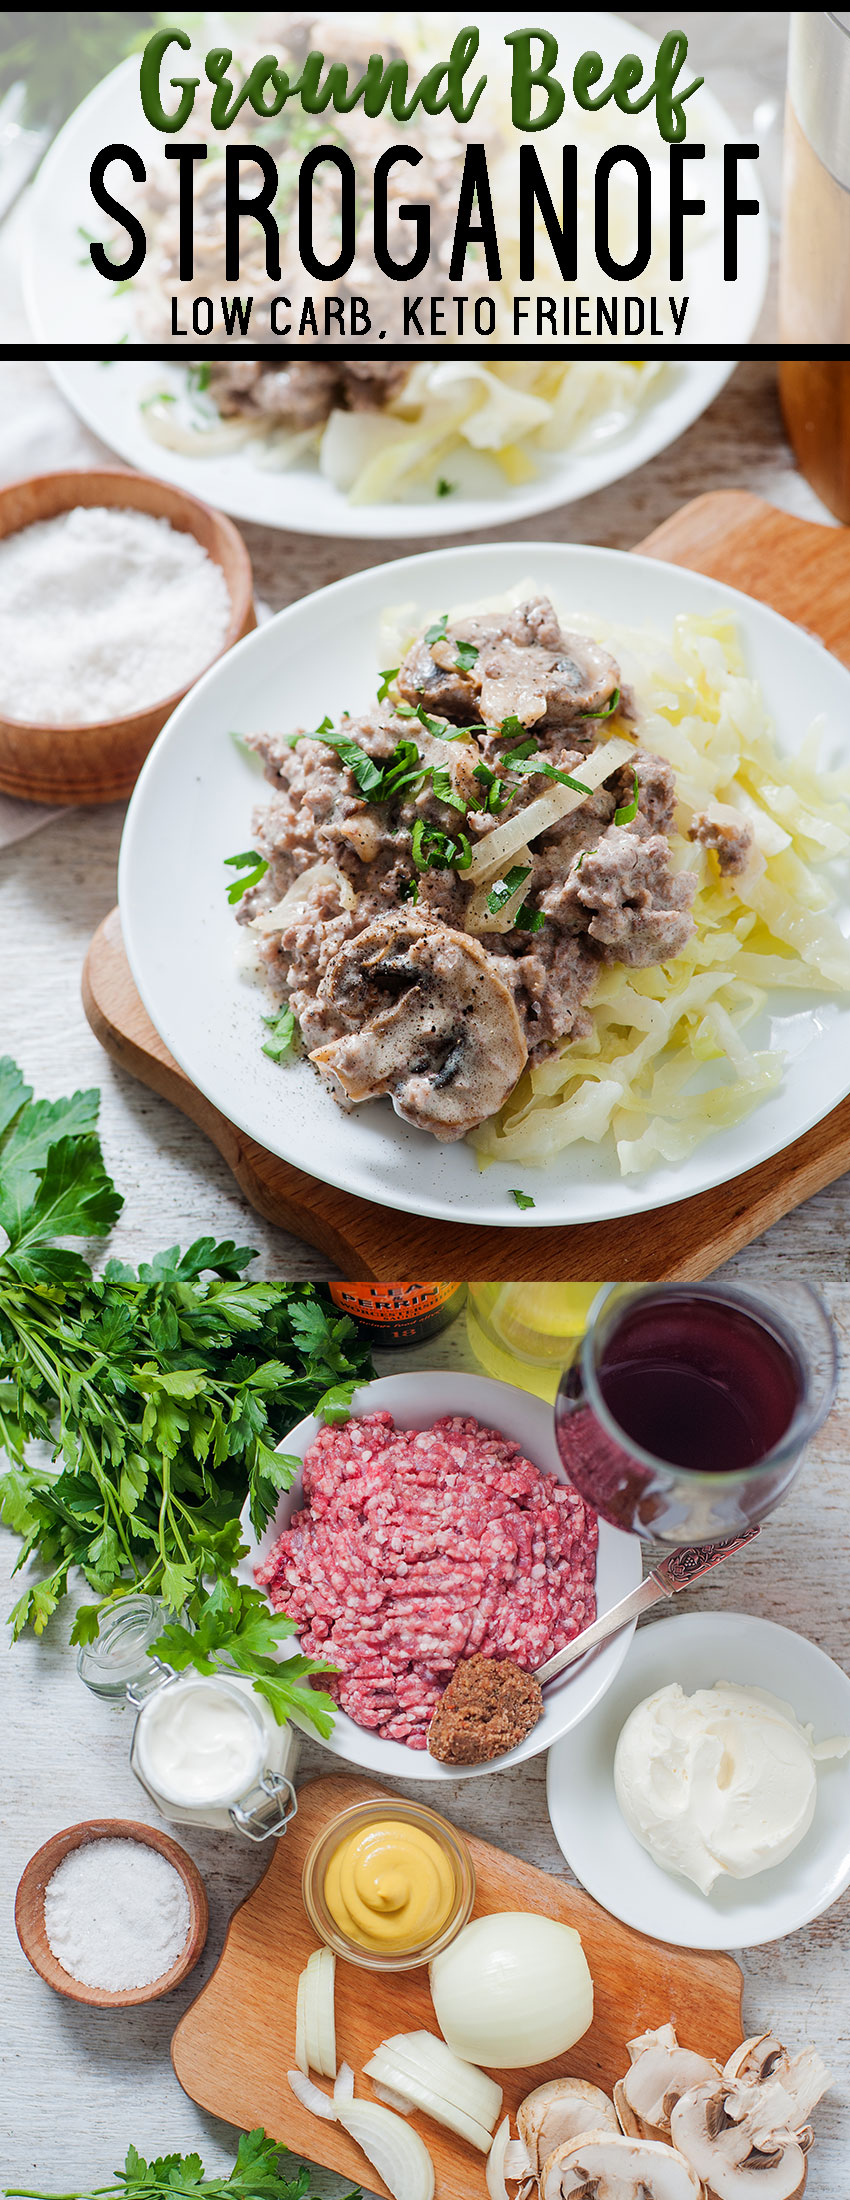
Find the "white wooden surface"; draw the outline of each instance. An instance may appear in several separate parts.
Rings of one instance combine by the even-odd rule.
[[[6,2032],[8,2135],[0,2156],[6,2183],[66,2192],[104,2182],[132,2139],[144,2153],[197,2146],[209,2168],[222,2169],[233,2157],[235,2135],[199,2111],[179,2090],[167,2052],[174,2025],[217,1959],[229,1913],[262,1873],[263,1855],[235,1836],[175,1828],[204,1873],[210,1897],[211,1925],[207,1951],[192,1978],[164,2002],[111,2015],[60,2000],[28,1967],[15,1940],[11,1915],[12,1892],[27,1858],[54,1829],[102,1811],[156,1821],[156,1809],[129,1771],[130,1713],[99,1702],[79,1682],[67,1643],[69,1620],[61,1620],[41,1643],[24,1641],[8,1654],[3,1690],[5,1767],[0,1870],[4,1883],[0,1928],[0,2026]],[[709,1590],[689,1592],[689,1609],[701,1605],[756,1611],[808,1634],[845,1667],[850,1659],[850,1622],[846,1586],[850,1502],[846,1464],[850,1419],[850,1285],[834,1279],[828,1289],[848,1357],[841,1398],[797,1485],[754,1549],[714,1574]],[[811,2040],[830,2062],[836,2085],[817,2114],[818,2138],[809,2180],[809,2200],[841,2200],[850,2187],[850,2024],[846,1984],[850,1950],[850,1902],[846,1897],[814,1925],[783,1942],[744,1954],[746,2028],[753,2032],[772,2026],[792,2045]],[[548,1871],[566,1871],[548,1824],[544,1758],[517,1769],[445,1787],[440,1800],[449,1817]],[[463,1315],[453,1328],[414,1354],[383,1354],[381,1371],[471,1364]],[[298,1777],[339,1764],[317,1745],[305,1744]],[[337,2179],[317,2172],[316,2192],[337,2195],[345,2189]],[[4,1572],[11,1554],[11,1538],[1,1538]],[[476,2176],[470,2194],[484,2190]]]

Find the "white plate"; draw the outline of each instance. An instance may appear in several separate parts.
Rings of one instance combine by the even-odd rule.
[[[619,1810],[613,1786],[613,1760],[619,1732],[636,1704],[674,1679],[688,1692],[724,1681],[763,1688],[793,1707],[800,1722],[813,1726],[816,1741],[850,1733],[850,1678],[813,1643],[789,1629],[753,1615],[703,1611],[667,1618],[639,1630],[627,1660],[605,1699],[576,1731],[551,1751],[547,1772],[547,1797],[552,1826],[565,1859],[588,1892],[623,1923],[675,1945],[707,1949],[758,1946],[798,1930],[833,1904],[850,1884],[850,1758],[818,1766],[818,1798],[813,1823],[800,1845],[784,1862],[748,1880],[721,1879],[708,1897],[682,1878],[664,1871],[633,1836]]]
[[[459,494],[437,503],[428,485],[398,503],[354,507],[310,464],[282,473],[266,473],[245,449],[218,459],[195,459],[166,451],[148,436],[137,406],[163,376],[141,363],[48,362],[62,391],[91,428],[128,461],[203,496],[238,518],[313,533],[359,537],[444,536],[508,523],[584,496],[653,458],[700,415],[732,372],[733,360],[673,363],[656,398],[623,432],[574,453],[545,454],[536,481],[510,489],[499,466],[473,454],[452,454],[450,472],[460,483]],[[131,57],[99,84],[66,123],[47,155],[33,187],[24,245],[23,282],[32,335],[49,350],[61,340],[109,344],[134,335],[131,294],[116,296],[92,267],[79,230],[102,235],[104,218],[91,197],[89,175],[93,152],[108,142],[134,145],[149,163],[162,141],[143,116],[138,93],[138,57]],[[739,277],[734,285],[723,280],[722,221],[709,218],[686,226],[686,280],[675,289],[690,296],[682,341],[746,345],[756,327],[766,287],[769,256],[768,220],[763,210],[739,224]],[[547,18],[569,57],[591,47],[611,66],[627,47],[653,65],[658,41],[607,11],[585,11]],[[699,192],[711,206],[721,206],[721,147],[736,134],[732,123],[704,84],[687,106],[689,139],[707,145]],[[482,18],[482,38],[503,54],[502,36],[516,21],[508,12]],[[665,192],[666,149],[651,131],[647,140],[656,191]],[[741,195],[760,197],[757,170],[743,163],[738,175]],[[606,295],[616,288],[600,273],[595,286]],[[669,286],[665,274],[656,283],[663,305]],[[620,138],[629,135],[622,117]]]
[[[470,1145],[443,1145],[398,1119],[386,1101],[344,1115],[309,1064],[275,1065],[261,1053],[263,995],[238,976],[236,925],[226,900],[223,858],[250,845],[250,815],[263,786],[229,732],[316,725],[324,714],[360,709],[375,692],[380,614],[385,606],[415,600],[429,613],[532,582],[550,592],[565,617],[577,612],[669,633],[677,613],[735,613],[750,671],[761,681],[781,748],[792,752],[816,713],[826,715],[825,762],[847,761],[850,686],[846,669],[816,641],[753,600],[690,571],[626,553],[577,546],[527,543],[455,547],[372,568],[299,601],[242,642],[201,679],[164,728],[143,768],[128,813],[118,869],[123,937],[135,982],[156,1028],[188,1076],[241,1130],[309,1174],[391,1208],[488,1226],[519,1223],[513,1188],[528,1190],[537,1204],[521,1214],[524,1227],[621,1217],[665,1205],[735,1177],[796,1139],[850,1091],[850,1002],[778,992],[747,1034],[754,1049],[776,1043],[788,1056],[783,1082],[743,1123],[712,1135],[684,1162],[623,1180],[612,1141],[574,1146],[545,1169],[498,1163],[481,1173]],[[850,887],[843,891],[841,923],[850,932]]]
[[[396,539],[453,535],[506,526],[527,517],[580,500],[648,462],[681,435],[703,413],[732,374],[734,359],[671,363],[659,391],[625,429],[589,449],[540,455],[540,475],[533,481],[509,488],[499,467],[479,454],[451,453],[452,476],[465,475],[470,491],[437,501],[430,491],[417,490],[391,503],[353,505],[316,467],[303,464],[278,472],[264,469],[246,448],[218,457],[191,456],[162,447],[146,430],[140,402],[172,378],[159,365],[136,361],[46,361],[61,392],[90,429],[128,463],[205,499],[237,519],[293,531],[335,537]]]
[[[553,1407],[514,1386],[466,1373],[422,1371],[379,1379],[354,1392],[353,1415],[376,1410],[390,1410],[398,1427],[425,1429],[447,1414],[470,1415],[520,1444],[526,1457],[542,1470],[567,1480],[555,1445]],[[493,1765],[469,1766],[443,1765],[425,1753],[385,1739],[357,1725],[342,1710],[337,1712],[333,1733],[324,1746],[333,1753],[383,1776],[437,1782],[493,1773],[541,1753],[583,1719],[610,1686],[619,1670],[634,1630],[632,1626],[546,1687],[544,1715],[524,1742]],[[600,1521],[596,1584],[598,1612],[605,1612],[637,1586],[641,1578],[642,1560],[640,1542]],[[301,1502],[301,1475],[282,1499],[261,1541],[255,1537],[245,1508],[241,1525],[250,1551],[237,1570],[244,1581],[254,1583],[254,1567],[263,1561]],[[311,1416],[291,1431],[277,1448],[303,1458],[321,1424]]]

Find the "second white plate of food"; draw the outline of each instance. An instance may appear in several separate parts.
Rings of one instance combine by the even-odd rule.
[[[354,1417],[381,1411],[391,1413],[397,1429],[427,1431],[446,1416],[472,1417],[482,1429],[511,1439],[535,1468],[565,1484],[567,1478],[556,1449],[552,1406],[513,1386],[469,1373],[433,1370],[378,1379],[355,1392],[351,1410]],[[326,1749],[381,1776],[438,1782],[497,1773],[542,1752],[589,1712],[612,1683],[624,1659],[634,1631],[634,1624],[546,1686],[543,1717],[522,1743],[492,1763],[466,1766],[439,1763],[424,1750],[386,1737],[339,1710]],[[599,1520],[595,1581],[597,1613],[603,1614],[640,1584],[643,1554],[638,1540]],[[254,1567],[263,1562],[304,1501],[301,1477],[298,1473],[262,1537],[255,1536],[246,1508],[241,1521],[248,1551],[238,1570],[245,1583],[254,1584]],[[277,1449],[303,1460],[323,1425],[311,1416],[286,1435]],[[447,1546],[426,1530],[423,1541],[429,1572],[433,1566],[433,1598],[438,1601]],[[350,1553],[344,1549],[336,1560],[342,1574],[333,1576],[332,1614],[345,1612]],[[404,1667],[400,1705],[410,1707],[411,1673]],[[475,1533],[459,1512],[457,1531],[476,1541]],[[464,1597],[456,1589],[443,1591],[452,1606],[462,1606]],[[426,1501],[431,1495],[432,1470],[425,1461]],[[377,1574],[378,1586],[370,1608],[374,1612],[385,1586]],[[390,1657],[379,1636],[379,1658]],[[400,1580],[401,1612],[404,1617],[404,1580]],[[489,1532],[499,1531],[496,1509]],[[375,1509],[382,1503],[376,1487]]]
[[[112,346],[127,339],[162,345],[162,362],[50,362],[61,389],[92,429],[125,458],[205,497],[239,518],[305,532],[361,537],[442,536],[501,525],[582,497],[652,459],[699,416],[729,376],[732,360],[672,360],[654,381],[633,358],[594,365],[580,359],[582,339],[635,343],[639,361],[676,336],[668,302],[672,288],[683,344],[746,345],[757,324],[768,275],[769,233],[755,162],[742,165],[738,188],[760,210],[739,223],[737,280],[725,281],[723,223],[713,214],[686,222],[684,279],[670,286],[667,160],[652,108],[627,120],[611,103],[591,114],[571,106],[568,132],[579,149],[579,276],[567,292],[553,256],[539,251],[535,285],[514,328],[513,298],[519,287],[516,228],[518,133],[511,128],[508,71],[513,16],[496,9],[479,24],[488,86],[474,121],[474,134],[487,144],[505,275],[494,286],[495,342],[538,342],[540,368],[508,368],[534,380],[530,409],[500,381],[487,385],[491,426],[471,419],[482,390],[458,384],[457,339],[470,338],[475,269],[463,283],[464,321],[453,341],[459,309],[444,270],[425,283],[439,298],[434,330],[445,354],[434,367],[410,354],[418,379],[407,392],[413,435],[384,409],[352,414],[342,383],[333,402],[332,427],[314,438],[278,417],[275,432],[238,444],[247,419],[221,424],[213,403],[190,394],[179,341],[168,341],[174,304],[179,328],[189,329],[187,291],[173,280],[174,178],[165,172],[161,136],[143,117],[138,92],[138,56],[131,56],[97,86],[60,131],[35,180],[24,242],[24,285],[32,331],[49,353],[60,337]],[[652,180],[651,258],[641,277],[613,283],[601,274],[594,255],[592,179],[598,159],[625,138],[644,155]],[[87,245],[109,229],[90,192],[91,151],[109,141],[133,146],[144,162],[148,183],[129,190],[129,203],[147,228],[147,257],[137,280],[111,286],[92,268]],[[658,40],[609,11],[554,12],[546,20],[561,42],[568,74],[582,48],[601,54],[607,76],[627,48],[637,52],[651,81]],[[722,204],[722,156],[736,130],[704,81],[688,103],[688,130],[704,152],[699,186],[709,208]],[[428,59],[444,55],[457,27],[456,17],[430,14],[381,18],[419,76]],[[373,263],[371,225],[364,211],[355,278],[371,304],[372,337],[398,341],[397,312]],[[552,311],[581,297],[580,333],[556,408],[549,355],[554,339],[575,336],[576,323],[531,322],[537,291]],[[325,284],[305,277],[290,247],[295,214],[282,215],[284,290],[296,304],[305,287],[316,300],[318,337],[337,342],[335,321],[321,322]],[[262,123],[262,144],[282,162],[284,206],[306,121],[296,110],[291,140],[288,108],[278,124]],[[417,184],[423,198],[447,189],[454,198],[466,132],[442,118],[438,185]],[[194,288],[221,292],[224,216],[205,213],[203,270]],[[269,338],[268,297],[277,288],[251,259],[241,285],[253,304],[250,341]],[[620,165],[608,179],[614,236],[632,236],[634,175]],[[260,54],[262,30],[247,15],[230,18],[229,39]],[[182,136],[203,142],[208,132],[203,90]],[[537,138],[557,204],[561,150]],[[371,37],[371,18],[348,10],[342,18],[355,44]],[[362,115],[333,119],[361,159]],[[308,341],[298,358],[301,374],[326,376],[329,350],[313,361]],[[187,68],[198,73],[206,40],[201,23]],[[275,51],[287,50],[287,16],[276,23]],[[488,365],[488,345],[472,338],[480,367]],[[350,359],[359,352],[358,336],[347,329]],[[461,419],[452,426],[446,412],[459,403]],[[598,288],[602,317],[589,315]],[[310,34],[323,44],[320,16]],[[441,234],[448,208],[437,208]]]
[[[385,656],[379,628],[388,607],[414,604],[426,622],[447,609],[544,591],[568,627],[572,620],[616,648],[631,635],[659,654],[662,683],[674,627],[683,618],[733,621],[744,677],[759,681],[780,756],[795,757],[813,720],[822,723],[821,765],[848,765],[848,673],[816,640],[761,605],[698,574],[631,554],[567,545],[505,543],[447,549],[371,569],[298,602],[241,643],[202,679],[175,713],[148,757],[130,807],[118,869],[122,930],[134,980],[153,1022],[183,1070],[221,1112],[268,1150],[311,1175],[394,1209],[485,1225],[587,1223],[652,1210],[731,1179],[788,1145],[844,1098],[850,1088],[850,1006],[848,996],[798,964],[795,986],[753,987],[754,958],[744,953],[743,1032],[744,1056],[774,1078],[745,1119],[721,1124],[699,1103],[700,1144],[681,1158],[638,1165],[592,1124],[544,1166],[534,1164],[523,1133],[508,1157],[484,1167],[467,1140],[447,1145],[399,1118],[385,1099],[344,1114],[307,1060],[281,1065],[264,1056],[262,1015],[273,1005],[245,977],[224,859],[250,846],[252,812],[265,791],[254,764],[232,735],[315,726],[369,706]],[[774,876],[773,903],[810,960],[819,920],[801,902],[799,847],[775,818],[770,828],[788,855]],[[811,830],[847,847],[828,812],[816,816],[818,780],[810,773],[810,794],[791,795],[795,833],[805,808]],[[847,855],[829,863],[840,954],[850,931]],[[716,1026],[705,1047],[705,1081],[715,1078]],[[624,1074],[614,1061],[604,1087],[610,1100]],[[679,1099],[667,1100],[670,1139],[677,1135]],[[749,687],[734,687],[737,713],[748,708]],[[767,968],[785,976],[775,955]]]
[[[724,1681],[764,1690],[792,1708],[801,1724],[813,1727],[816,1743],[850,1734],[850,1678],[818,1647],[794,1631],[753,1615],[706,1611],[668,1617],[640,1628],[612,1687],[583,1723],[551,1751],[547,1771],[547,1796],[552,1826],[564,1856],[583,1886],[605,1909],[633,1928],[679,1946],[718,1949],[761,1945],[798,1930],[832,1904],[850,1884],[850,1756],[818,1765],[815,1818],[797,1848],[782,1862],[748,1879],[721,1878],[708,1897],[686,1879],[662,1869],[634,1837],[620,1812],[614,1792],[613,1767],[617,1741],[625,1721],[640,1701],[675,1680],[689,1693]]]

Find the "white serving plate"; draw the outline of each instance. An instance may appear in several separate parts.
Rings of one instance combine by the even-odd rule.
[[[163,729],[144,765],[129,810],[118,869],[122,932],[134,980],[154,1025],[185,1072],[222,1113],[265,1148],[311,1175],[390,1208],[476,1224],[542,1226],[624,1217],[667,1205],[734,1178],[794,1141],[850,1091],[850,1001],[776,991],[747,1034],[755,1049],[776,1044],[788,1054],[783,1081],[744,1122],[709,1136],[686,1161],[622,1179],[612,1141],[576,1144],[545,1169],[498,1162],[482,1173],[469,1144],[443,1145],[399,1119],[386,1101],[344,1115],[307,1061],[275,1066],[260,1050],[265,996],[240,975],[236,952],[240,934],[225,896],[224,857],[250,844],[250,817],[264,785],[230,732],[317,725],[324,713],[355,712],[374,696],[379,656],[378,623],[385,606],[415,601],[427,615],[530,583],[549,592],[566,621],[575,613],[669,633],[677,613],[736,615],[749,671],[760,680],[781,748],[791,754],[816,713],[825,717],[824,762],[847,762],[850,679],[844,667],[812,637],[749,597],[694,572],[629,553],[573,545],[489,543],[423,553],[358,573],[292,605],[239,644],[200,680]],[[845,866],[839,878],[839,923],[850,934],[850,883]],[[536,1206],[521,1213],[511,1195],[516,1187],[529,1191]]]
[[[676,1945],[705,1949],[754,1947],[797,1931],[832,1905],[850,1884],[850,1757],[818,1766],[818,1797],[813,1824],[798,1847],[784,1862],[747,1880],[721,1879],[707,1897],[693,1884],[662,1869],[629,1831],[613,1792],[613,1763],[618,1734],[637,1703],[675,1679],[689,1692],[724,1681],[763,1688],[791,1706],[802,1724],[811,1724],[817,1741],[850,1734],[850,1678],[812,1642],[789,1629],[749,1613],[701,1612],[666,1617],[641,1628],[603,1703],[551,1752],[547,1770],[547,1796],[552,1827],[566,1860],[588,1892],[623,1923]]]
[[[541,454],[539,477],[510,488],[499,465],[470,453],[452,453],[448,470],[460,487],[452,497],[436,501],[431,484],[413,489],[399,502],[353,507],[310,461],[285,472],[265,472],[249,449],[210,459],[169,452],[149,437],[138,401],[163,381],[162,371],[140,362],[47,361],[63,393],[95,433],[131,463],[207,498],[237,518],[314,534],[388,538],[454,534],[503,525],[588,495],[650,460],[684,431],[710,403],[733,369],[733,359],[673,362],[655,399],[624,429],[572,452]],[[101,235],[106,220],[91,197],[89,176],[93,152],[108,142],[134,145],[148,163],[162,142],[142,113],[138,89],[138,57],[130,57],[99,84],[66,123],[48,153],[33,186],[23,251],[23,284],[33,335],[48,351],[61,340],[105,345],[135,336],[132,294],[116,295],[91,266],[80,231]],[[681,341],[739,347],[753,337],[765,293],[769,256],[768,220],[764,208],[739,224],[739,277],[734,285],[723,280],[722,223],[709,217],[686,225],[686,281],[675,288],[690,297]],[[650,79],[658,42],[631,23],[609,12],[583,11],[546,18],[560,40],[565,81],[582,49],[598,50],[609,69],[627,48],[643,58]],[[700,196],[720,207],[721,146],[737,136],[732,122],[704,84],[687,106],[688,136],[708,149],[700,170]],[[481,19],[482,45],[504,60],[503,34],[516,26],[509,12],[497,11]],[[666,149],[654,133],[647,140],[657,188],[662,189]],[[750,162],[739,170],[741,195],[760,197],[757,168]],[[492,98],[494,121],[499,111],[493,75],[480,112]],[[615,287],[600,273],[594,286],[606,295]],[[663,301],[670,286],[662,269],[656,287]],[[627,118],[621,117],[619,139],[629,138]],[[642,339],[640,352],[652,351],[652,339]]]
[[[523,1743],[493,1764],[470,1766],[446,1765],[401,1743],[385,1740],[337,1711],[333,1733],[323,1745],[334,1754],[383,1776],[437,1782],[490,1774],[540,1754],[586,1716],[611,1685],[623,1661],[634,1629],[632,1625],[545,1688],[543,1717]],[[485,1377],[460,1372],[422,1371],[375,1380],[355,1391],[351,1410],[355,1416],[379,1409],[391,1411],[398,1427],[426,1429],[447,1414],[467,1414],[521,1444],[524,1454],[543,1471],[567,1480],[555,1445],[553,1407],[522,1390]],[[600,1521],[596,1584],[598,1612],[602,1614],[638,1586],[643,1569],[640,1541]],[[253,1585],[255,1566],[263,1561],[301,1503],[301,1475],[281,1500],[261,1540],[255,1536],[245,1507],[241,1522],[249,1553],[237,1569],[242,1580]],[[277,1448],[303,1459],[322,1424],[310,1416],[283,1438]]]

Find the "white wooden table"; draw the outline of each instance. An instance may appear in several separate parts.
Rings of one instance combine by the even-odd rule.
[[[7,2035],[8,2089],[0,2081],[10,2132],[0,2150],[4,2185],[37,2186],[68,2194],[79,2184],[103,2184],[132,2139],[143,2153],[197,2147],[211,2171],[232,2161],[236,2136],[184,2097],[169,2065],[169,2042],[175,2023],[217,1961],[229,1914],[263,1871],[263,1855],[237,1836],[173,1828],[206,1877],[212,1919],[207,1950],[191,1979],[166,2001],[112,2015],[61,2000],[29,1969],[17,1945],[10,1912],[14,1887],[28,1857],[54,1829],[99,1813],[158,1821],[155,1807],[128,1769],[131,1715],[91,1697],[76,1676],[67,1615],[39,1643],[27,1638],[8,1654],[3,1689],[5,1770],[0,1871],[4,1885],[0,1922],[0,2025]],[[728,1562],[705,1591],[690,1591],[687,1608],[748,1609],[806,1633],[846,1668],[850,1659],[850,1613],[846,1585],[850,1499],[846,1463],[850,1416],[850,1286],[833,1280],[828,1290],[847,1354],[841,1398],[793,1492],[751,1553]],[[745,1980],[744,2022],[751,2033],[773,2026],[793,2046],[811,2040],[828,2060],[835,2087],[817,2113],[818,2138],[807,2190],[812,2200],[844,2200],[850,2156],[850,2018],[846,1985],[850,1951],[850,1899],[845,1898],[815,1924],[786,1940],[741,1956]],[[567,1872],[550,1829],[545,1801],[545,1760],[542,1756],[515,1770],[444,1786],[440,1805],[453,1820],[550,1872]],[[415,1353],[382,1354],[380,1372],[399,1372],[408,1367],[473,1366],[463,1314],[453,1327]],[[317,1744],[304,1743],[298,1779],[339,1763]],[[12,1539],[2,1537],[3,1611],[12,1599],[6,1581]],[[316,2172],[316,2192],[336,2195],[344,2190],[338,2179]]]

